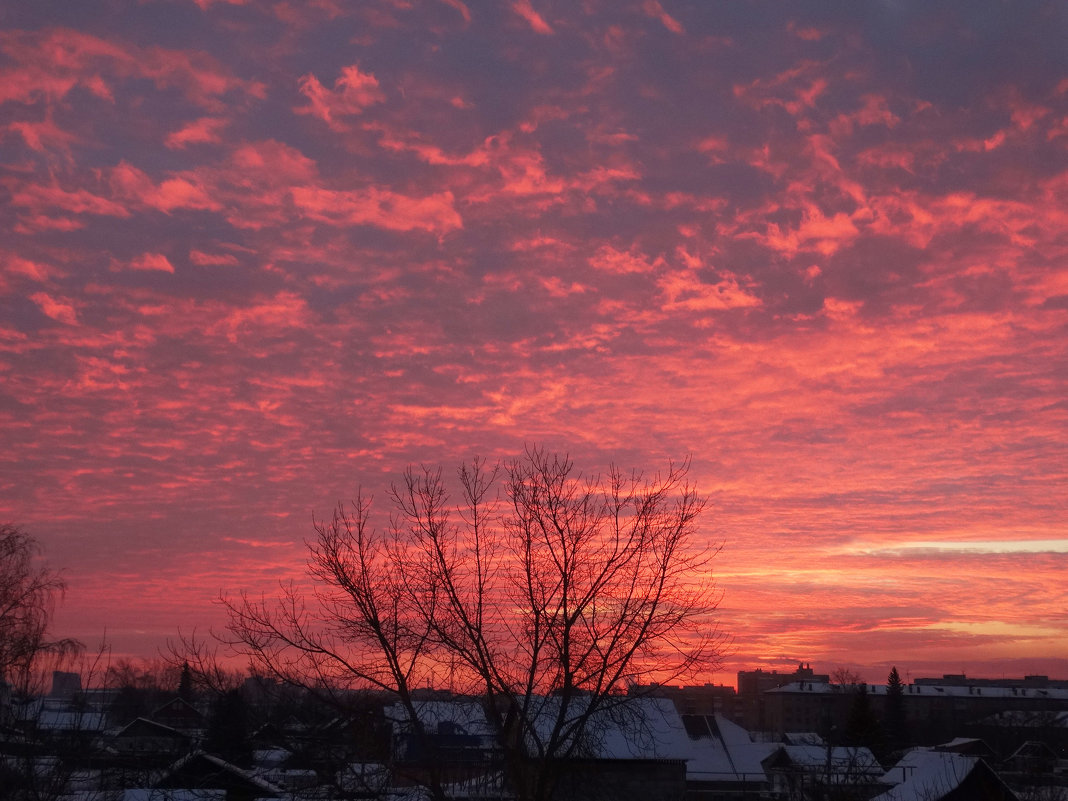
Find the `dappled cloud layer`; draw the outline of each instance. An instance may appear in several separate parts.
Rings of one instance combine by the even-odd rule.
[[[148,656],[178,629],[218,622],[211,598],[223,589],[264,589],[302,572],[311,519],[364,485],[380,496],[404,465],[514,456],[528,443],[569,452],[583,469],[661,467],[692,455],[691,478],[712,500],[703,522],[723,600],[718,618],[735,641],[726,666],[845,665],[1001,673],[1068,672],[1068,482],[1068,11],[1061,3],[771,3],[573,2],[126,0],[95,4],[38,1],[0,9],[0,517],[37,535],[71,584],[59,621],[64,633]]]

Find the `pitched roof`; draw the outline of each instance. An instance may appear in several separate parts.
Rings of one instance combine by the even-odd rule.
[[[121,728],[114,736],[119,737],[165,737],[187,741],[191,738],[185,733],[157,721],[142,717],[138,717]]]
[[[881,779],[885,783],[898,783],[892,788],[871,801],[939,801],[943,799],[973,797],[978,785],[985,785],[993,793],[983,794],[984,798],[1015,799],[1014,795],[985,763],[977,757],[948,752],[917,748],[908,753]]]
[[[166,788],[169,784],[173,787],[184,783],[185,777],[202,772],[207,778],[216,779],[222,787],[235,786],[247,787],[261,797],[278,797],[285,794],[285,790],[270,782],[221,758],[203,751],[194,751],[172,764],[156,784],[157,788]]]
[[[734,781],[763,782],[767,779],[760,761],[776,746],[763,743],[753,743],[748,732],[720,715],[702,716],[681,716],[670,699],[655,697],[625,697],[617,705],[595,712],[586,725],[581,746],[574,754],[585,758],[619,760],[685,760],[688,779],[704,781]],[[495,736],[481,703],[468,699],[422,701],[416,704],[417,715],[430,732],[447,723],[463,734],[491,738]],[[533,736],[547,740],[561,702],[557,696],[545,696],[535,699],[535,712],[532,718]],[[387,708],[386,717],[403,726],[409,718],[400,704]],[[581,699],[577,699],[573,717],[582,716]]]

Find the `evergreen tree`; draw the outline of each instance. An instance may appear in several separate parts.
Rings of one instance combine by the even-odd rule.
[[[897,749],[907,745],[907,729],[904,705],[904,687],[895,665],[888,675],[884,725],[890,748]]]
[[[193,694],[192,675],[190,666],[188,662],[184,662],[182,668],[178,690],[178,696],[184,701],[188,703],[193,703]]]

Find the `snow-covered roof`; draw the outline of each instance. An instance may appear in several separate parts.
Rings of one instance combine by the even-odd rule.
[[[269,796],[278,796],[284,793],[284,789],[260,777],[253,772],[239,767],[219,757],[197,749],[173,763],[165,772],[169,775],[183,769],[188,763],[203,759],[215,768],[231,774],[236,777],[244,780]]]
[[[480,736],[493,736],[494,732],[486,718],[485,712],[480,702],[465,699],[429,700],[413,702],[420,721],[428,731],[435,731],[440,723],[449,723],[456,727],[458,733]],[[408,723],[409,716],[404,706],[400,702],[384,707],[385,718],[397,724],[404,725]]]
[[[785,744],[792,745],[826,746],[826,742],[822,736],[814,732],[788,732],[782,735],[782,739]]]
[[[778,746],[753,742],[748,732],[720,715],[704,717],[704,734],[694,735],[689,732],[671,699],[656,697],[626,697],[594,713],[585,726],[581,748],[576,750],[575,756],[600,759],[653,759],[686,761],[688,779],[765,781],[765,775],[761,761]],[[488,737],[494,734],[480,703],[465,699],[447,701],[437,700],[418,702],[417,709],[420,719],[431,730],[444,721],[450,722],[462,733]],[[554,695],[534,699],[533,729],[542,742],[549,737],[560,708],[560,699]],[[401,705],[396,704],[386,708],[386,717],[402,725],[409,719]],[[583,714],[583,699],[577,699],[574,714],[576,718]]]
[[[907,697],[975,697],[1005,699],[1019,698],[1068,700],[1068,689],[1056,688],[1025,688],[1006,686],[976,685],[944,685],[912,684],[902,686],[903,694]],[[822,682],[800,681],[765,690],[765,694],[849,694],[856,690],[853,686]],[[888,692],[887,686],[882,684],[863,684],[856,687],[864,687],[868,695],[883,696]]]
[[[958,787],[976,767],[980,760],[976,757],[968,756],[952,752],[938,752],[923,748],[910,750],[895,766],[888,770],[881,781],[895,786],[872,801],[929,801],[940,798]]]
[[[935,748],[947,750],[951,750],[963,746],[983,742],[978,738],[956,737],[945,743],[940,744]]]
[[[772,743],[754,742],[750,732],[717,713],[714,718],[718,735],[724,746],[732,767],[737,775],[748,780],[764,781],[766,778],[762,761],[777,747]]]
[[[1042,710],[1005,710],[982,719],[980,724],[1013,728],[1037,728],[1041,727],[1056,728],[1068,728],[1068,711]]]
[[[882,767],[868,748],[836,746],[828,750],[827,746],[813,745],[787,745],[780,745],[777,750],[786,756],[789,762],[805,770],[824,771],[829,764],[832,771],[836,773],[847,773],[872,777],[881,777],[883,773]]]
[[[78,732],[101,732],[106,728],[107,718],[105,714],[100,712],[83,712],[48,709],[42,709],[35,722],[38,728],[44,730]]]

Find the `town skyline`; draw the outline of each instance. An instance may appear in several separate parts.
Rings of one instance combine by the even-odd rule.
[[[47,0],[0,8],[0,366],[0,521],[30,533],[69,585],[52,627],[93,647],[105,636],[117,655],[152,659],[180,629],[222,627],[219,592],[274,593],[280,581],[304,582],[311,525],[364,489],[385,524],[387,490],[409,465],[454,468],[474,457],[506,462],[533,445],[570,456],[585,476],[689,463],[688,478],[708,503],[699,523],[721,599],[716,617],[732,648],[710,682],[744,669],[787,669],[799,662],[858,669],[871,681],[895,664],[902,673],[1068,677],[1068,117],[1068,12],[1054,3],[832,3],[552,2],[243,2],[239,0],[112,0],[95,8]]]

